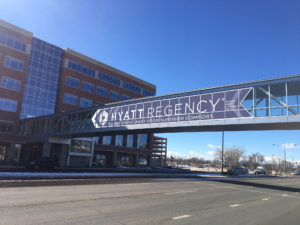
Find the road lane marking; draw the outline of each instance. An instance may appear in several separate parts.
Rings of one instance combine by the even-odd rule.
[[[182,216],[172,217],[173,220],[177,220],[187,218],[192,216],[190,215],[180,215]]]
[[[176,194],[189,193],[196,192],[194,191],[180,191],[178,192],[171,192],[165,193],[163,194],[169,195]]]
[[[261,200],[265,201],[269,200],[269,198],[264,198]]]
[[[289,195],[288,194],[284,194],[281,196],[285,197]]]
[[[229,206],[232,208],[241,206],[239,205],[241,204],[239,204],[234,204]]]

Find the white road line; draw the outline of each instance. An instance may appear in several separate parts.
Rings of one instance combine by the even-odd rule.
[[[239,205],[241,204],[239,204],[234,204],[229,206],[232,208],[241,206]]]
[[[288,194],[284,194],[281,196],[285,197],[289,195]]]
[[[172,217],[173,220],[177,220],[187,218],[192,216],[190,215],[181,215],[183,216]]]
[[[169,195],[176,194],[189,193],[196,192],[194,191],[180,191],[178,192],[171,192],[165,193],[163,194]]]
[[[269,198],[264,198],[261,200],[265,201],[269,200]]]

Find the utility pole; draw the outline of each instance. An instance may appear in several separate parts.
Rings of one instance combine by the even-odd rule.
[[[287,177],[286,163],[286,152],[285,147],[287,146],[283,145],[284,151],[284,159],[285,157],[284,166],[285,174]]]
[[[224,131],[222,131],[222,157],[221,161],[222,165],[222,170],[221,170],[223,174],[224,170]]]

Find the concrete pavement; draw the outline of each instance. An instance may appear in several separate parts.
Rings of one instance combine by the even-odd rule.
[[[77,180],[71,185],[50,186],[20,187],[2,187],[0,194],[0,224],[97,224],[128,224],[132,225],[137,224],[220,224],[224,225],[245,224],[299,224],[300,218],[300,192],[274,189],[266,187],[257,187],[253,185],[243,185],[232,183],[191,178],[187,179],[176,178],[172,179],[159,178],[155,179],[137,179],[122,180],[91,180],[92,182],[85,180],[81,182]],[[248,179],[247,183],[263,183],[275,186],[288,186],[293,185],[294,189],[300,188],[300,178],[276,179],[262,179]]]

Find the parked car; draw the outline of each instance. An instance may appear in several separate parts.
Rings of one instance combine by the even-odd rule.
[[[295,175],[300,175],[300,170],[295,170],[297,171],[294,171],[290,174]]]
[[[244,167],[240,166],[242,167],[234,167],[232,168],[232,172],[230,172],[234,175],[247,174],[249,173],[249,172],[248,168]]]
[[[57,158],[46,157],[42,157],[41,159],[34,161],[30,161],[27,166],[28,169],[46,169],[53,170],[58,167],[58,162]]]
[[[254,170],[254,174],[261,174],[266,175],[266,169],[262,167],[258,167]]]

